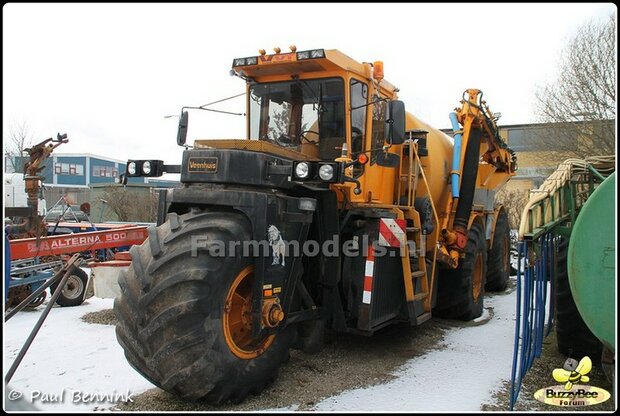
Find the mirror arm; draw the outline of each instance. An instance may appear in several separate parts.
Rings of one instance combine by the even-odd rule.
[[[356,184],[356,186],[353,190],[353,192],[356,196],[357,195],[361,194],[361,184],[359,180],[345,175],[344,177],[343,175],[343,182],[351,182]]]

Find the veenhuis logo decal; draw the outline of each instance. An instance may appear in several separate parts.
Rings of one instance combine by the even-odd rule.
[[[552,374],[554,380],[563,384],[551,386],[539,390],[533,395],[536,399],[544,403],[555,406],[569,407],[588,406],[603,403],[611,397],[610,393],[601,388],[577,383],[581,382],[586,383],[590,381],[587,375],[592,370],[592,362],[590,358],[585,356],[578,363],[576,359],[568,358],[565,362],[563,368],[556,368]]]
[[[188,171],[194,173],[217,173],[218,163],[217,157],[191,157],[188,161]]]

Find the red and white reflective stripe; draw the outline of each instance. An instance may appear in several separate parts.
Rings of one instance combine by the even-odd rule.
[[[374,270],[374,250],[371,245],[368,250],[365,267],[365,272],[363,290],[363,297],[362,302],[365,304],[370,304],[372,295],[372,286]]]
[[[379,245],[389,247],[397,247],[406,246],[406,221],[403,219],[395,219],[381,218],[379,224]]]

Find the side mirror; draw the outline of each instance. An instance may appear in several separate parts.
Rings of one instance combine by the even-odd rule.
[[[180,147],[181,146],[185,145],[187,137],[188,119],[188,112],[184,111],[183,110],[179,122],[177,138],[177,143]]]
[[[385,136],[388,143],[392,145],[402,144],[405,139],[405,107],[403,101],[388,101],[388,117],[386,121],[386,127]]]

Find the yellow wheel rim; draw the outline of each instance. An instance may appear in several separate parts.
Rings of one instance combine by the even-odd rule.
[[[243,359],[252,359],[257,357],[267,350],[275,339],[275,335],[265,336],[259,339],[252,339],[252,292],[254,273],[254,266],[248,266],[241,271],[234,280],[228,292],[224,306],[223,321],[223,327],[225,339],[228,346],[232,353],[236,356]]]

